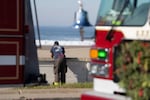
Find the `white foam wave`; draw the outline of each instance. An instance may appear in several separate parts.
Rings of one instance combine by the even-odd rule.
[[[60,45],[67,46],[90,46],[94,44],[94,41],[92,40],[76,41],[68,41],[60,40],[59,43]],[[49,45],[53,45],[54,44],[54,40],[41,40],[39,43],[39,40],[36,40],[36,45],[38,46],[41,42],[41,45],[45,46]]]

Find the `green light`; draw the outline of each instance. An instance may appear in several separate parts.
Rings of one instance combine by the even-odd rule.
[[[99,50],[98,51],[98,58],[102,59],[106,59],[107,57],[107,51],[103,50],[105,49],[101,49]]]
[[[118,20],[118,21],[113,20],[112,23],[114,25],[119,25],[117,26],[121,25],[122,22]]]

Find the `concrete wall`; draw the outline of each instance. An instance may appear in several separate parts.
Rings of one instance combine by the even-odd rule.
[[[90,61],[82,61],[78,59],[74,58],[70,58],[72,59],[67,59],[67,64],[68,66],[66,76],[66,83],[72,83],[87,82],[91,82],[93,81],[92,77],[88,74],[88,70],[87,65],[89,62]],[[44,62],[40,61],[40,73],[43,74],[45,73],[46,74],[46,78],[49,84],[52,84],[53,80],[54,81],[53,66],[53,62],[47,62],[49,61],[45,62],[47,61]]]

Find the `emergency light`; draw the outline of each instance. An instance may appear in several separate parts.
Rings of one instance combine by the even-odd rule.
[[[108,49],[102,49],[92,48],[90,51],[90,55],[91,59],[95,59],[107,61],[108,57]]]
[[[100,61],[102,62],[96,63],[90,63],[90,69],[89,74],[96,76],[105,77],[106,79],[109,75],[109,64],[107,64],[108,61],[109,49],[105,48],[91,48],[90,53],[90,55],[91,59]]]
[[[107,51],[103,50],[105,49],[101,49],[99,50],[98,51],[98,58],[102,59],[106,59],[107,57]]]

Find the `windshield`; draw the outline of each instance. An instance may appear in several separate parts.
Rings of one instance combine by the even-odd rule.
[[[114,25],[129,26],[127,25],[136,26],[141,26],[145,24],[147,20],[149,10],[150,6],[150,0],[109,0],[109,3],[108,0],[101,0],[101,1],[98,13],[96,25],[99,26],[105,26]],[[120,16],[119,17],[120,11],[122,11]]]

